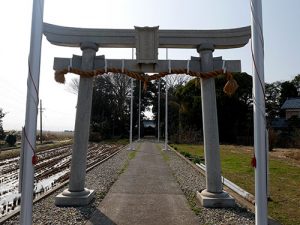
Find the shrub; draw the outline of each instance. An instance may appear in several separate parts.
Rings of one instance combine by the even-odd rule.
[[[6,142],[10,147],[15,146],[17,139],[16,134],[12,133],[11,133],[7,135],[5,139]]]
[[[204,161],[203,157],[198,156],[194,156],[193,161],[196,165],[197,162],[199,164],[204,162]]]
[[[96,132],[90,132],[89,139],[90,142],[99,142],[103,140],[103,138],[101,134],[102,133]]]
[[[188,152],[181,151],[180,153],[187,158],[191,159],[190,158],[193,156]]]
[[[0,126],[0,140],[4,140],[5,138],[5,134],[2,126]]]
[[[269,129],[269,151],[273,151],[274,148],[276,144],[277,139],[278,141],[278,136],[277,132],[272,129]]]
[[[0,140],[4,140],[5,136],[3,128],[2,120],[5,115],[5,112],[4,114],[2,108],[0,108]]]

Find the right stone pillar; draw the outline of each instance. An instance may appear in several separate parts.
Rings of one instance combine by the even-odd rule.
[[[235,205],[234,199],[228,195],[228,193],[224,192],[222,183],[221,178],[221,171],[220,150],[219,141],[218,122],[216,101],[215,86],[215,82],[214,78],[204,79],[201,78],[201,88],[202,110],[204,145],[205,160],[206,170],[206,188],[201,193],[197,191],[197,197],[201,203],[205,207],[231,207]],[[199,46],[197,50],[200,55],[201,59],[201,68],[203,72],[209,72],[214,70],[213,65],[213,54],[214,48],[213,44],[206,43]]]

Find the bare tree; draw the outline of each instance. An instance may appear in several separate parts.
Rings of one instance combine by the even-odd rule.
[[[171,74],[173,75],[169,75],[165,77],[166,83],[167,81],[168,88],[174,88],[174,87],[183,85],[188,82],[192,78],[188,75],[184,74]]]
[[[78,94],[79,86],[79,78],[74,78],[69,82],[68,83],[66,89],[68,91],[73,94],[77,95]]]

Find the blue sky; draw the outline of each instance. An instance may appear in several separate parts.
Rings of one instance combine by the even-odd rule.
[[[100,28],[133,28],[133,26],[160,26],[160,29],[220,29],[233,28],[250,25],[250,0],[187,0],[183,1],[175,0],[107,0],[103,1],[95,0],[45,0],[44,15],[44,22],[65,26]],[[0,106],[7,114],[4,119],[4,130],[14,129],[20,130],[25,121],[27,66],[27,61],[29,50],[32,2],[31,0],[11,0],[1,2],[1,9],[0,18],[2,30],[0,38],[2,44],[0,48],[1,69],[0,82]],[[273,82],[279,80],[289,80],[300,73],[300,0],[264,0],[263,5],[263,21],[265,45],[265,82]],[[75,109],[77,97],[66,90],[66,86],[60,85],[54,82],[52,66],[54,57],[69,57],[73,54],[81,54],[80,50],[73,48],[65,48],[52,45],[43,37],[40,88],[40,97],[43,101],[44,113],[44,130],[73,130],[75,118]],[[240,59],[242,63],[242,70],[251,74],[252,70],[250,46],[249,44],[243,48],[223,51],[215,51],[214,56],[222,56],[226,59]],[[108,58],[131,58],[131,49],[99,49],[98,54],[104,54]],[[197,56],[197,52],[193,50],[172,50],[169,51],[169,59],[187,59],[191,56]],[[165,51],[161,50],[159,57],[165,59]],[[69,80],[72,75],[68,75]]]

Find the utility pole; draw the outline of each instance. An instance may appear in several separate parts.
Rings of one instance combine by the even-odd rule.
[[[168,87],[167,80],[166,78],[165,93],[165,146],[164,150],[168,150]]]
[[[130,134],[129,139],[130,145],[129,150],[134,150],[133,145],[132,147],[132,142],[133,136],[132,138],[133,134],[132,136],[133,130],[133,89],[134,87],[133,82],[133,78],[131,78],[131,94],[130,109]],[[132,59],[134,59],[134,50],[132,47]]]
[[[268,225],[267,200],[267,169],[266,156],[268,153],[266,147],[266,129],[265,106],[265,98],[264,94],[265,90],[264,73],[264,42],[263,33],[262,10],[262,0],[251,0],[250,3],[251,10],[252,32],[252,37],[251,39],[252,43],[251,48],[253,60],[253,66],[254,70],[253,77],[253,90],[254,108],[253,106],[254,114],[254,144],[255,154],[254,159],[256,163],[255,168],[255,225]]]
[[[165,78],[166,82],[165,87],[165,146],[164,150],[168,151],[168,84],[167,80],[168,82],[167,75]],[[166,58],[168,61],[168,50],[166,47]],[[171,68],[170,61],[169,62],[169,72],[171,72]]]
[[[133,127],[133,78],[131,78],[131,96],[130,111],[130,150],[133,150],[132,141],[133,137],[132,139]]]
[[[42,136],[43,138],[42,133],[42,116],[43,110],[46,108],[42,108],[42,101],[40,98],[40,109],[39,107],[40,113],[40,144],[42,144]]]
[[[138,139],[140,142],[140,134],[141,120],[141,80],[139,80],[139,113],[138,118],[139,122],[138,123]]]
[[[33,160],[35,156],[36,138],[37,119],[38,107],[38,102],[39,84],[40,72],[41,50],[42,39],[43,29],[43,22],[44,0],[33,0],[32,17],[31,31],[30,48],[28,67],[27,91],[26,110],[25,125],[23,142],[24,151],[23,168],[23,178],[21,196],[21,201],[20,218],[19,220],[21,225],[31,225],[32,223],[33,188],[34,184],[34,167]]]
[[[158,83],[158,143],[160,140],[160,82],[161,82],[159,78]]]

